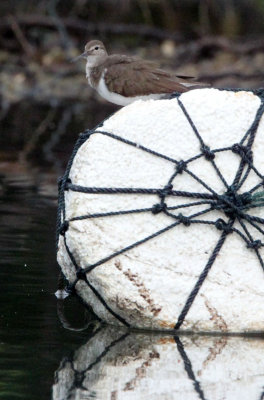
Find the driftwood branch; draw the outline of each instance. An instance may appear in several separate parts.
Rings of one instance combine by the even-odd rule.
[[[34,52],[35,52],[33,47],[27,40],[16,19],[14,16],[9,16],[8,19],[10,23],[10,26],[13,32],[24,51],[29,57],[33,56]]]

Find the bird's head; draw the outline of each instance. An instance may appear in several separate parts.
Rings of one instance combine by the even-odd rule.
[[[104,45],[101,41],[95,40],[93,40],[88,42],[85,46],[85,51],[80,56],[76,57],[73,61],[77,61],[78,59],[82,58],[86,59],[88,64],[92,66],[97,64],[100,63],[100,60],[104,60],[107,55],[107,52]]]

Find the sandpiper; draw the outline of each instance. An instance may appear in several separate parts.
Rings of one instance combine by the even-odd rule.
[[[86,76],[91,87],[95,89],[102,97],[111,102],[118,105],[125,106],[139,99],[158,99],[174,92],[182,93],[195,88],[208,87],[207,84],[196,82],[189,82],[185,79],[193,77],[177,76],[158,68],[157,64],[153,62],[143,60],[125,55],[108,55],[104,45],[101,41],[93,40],[86,44],[84,53],[75,59],[84,58],[87,60],[86,65]]]

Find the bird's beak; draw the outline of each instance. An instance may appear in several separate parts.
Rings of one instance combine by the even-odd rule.
[[[85,52],[78,56],[72,59],[71,62],[75,62],[82,58],[86,59],[88,55],[88,53],[86,50]]]

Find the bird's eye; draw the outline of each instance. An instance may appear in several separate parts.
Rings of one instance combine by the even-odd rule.
[[[100,48],[97,46],[96,45],[95,50],[98,50]]]

